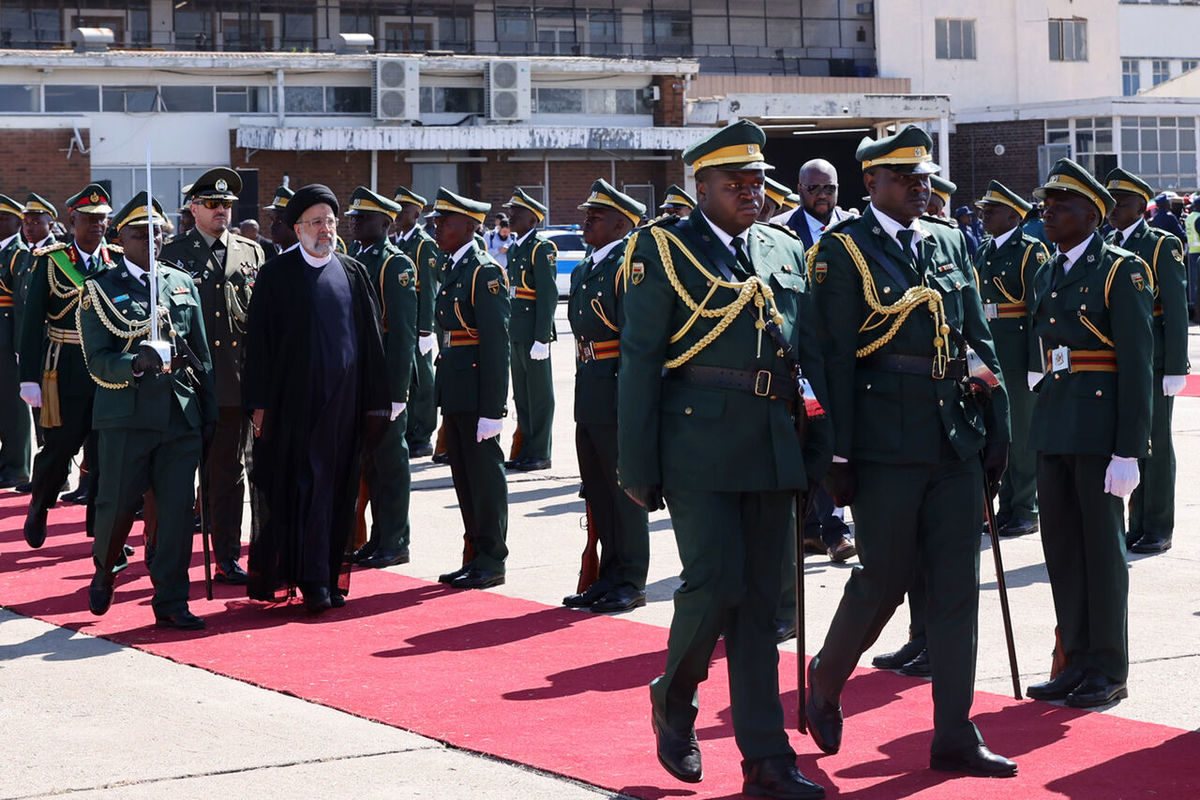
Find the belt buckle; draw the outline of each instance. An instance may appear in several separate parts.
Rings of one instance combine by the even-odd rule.
[[[755,395],[761,397],[765,397],[769,395],[773,376],[770,370],[760,369],[755,376],[754,386],[753,390]]]
[[[1069,347],[1061,346],[1050,350],[1051,372],[1071,372],[1070,353]]]
[[[946,373],[948,365],[948,360],[947,356],[941,353],[936,353],[932,360],[931,377],[936,380],[941,380],[946,378]]]
[[[593,343],[585,340],[581,340],[577,342],[577,347],[580,356],[580,360],[586,363],[595,360],[595,353]]]
[[[441,345],[444,349],[450,347],[451,341],[451,331],[445,329],[442,333],[442,341]]]
[[[995,320],[999,318],[999,311],[997,303],[984,303],[985,319],[989,321]]]

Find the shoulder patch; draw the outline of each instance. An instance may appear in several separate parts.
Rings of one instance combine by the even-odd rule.
[[[1141,272],[1133,272],[1130,276],[1132,282],[1136,290],[1140,292],[1145,288],[1145,281]]]
[[[410,282],[410,275],[407,270],[400,273],[399,278],[399,282],[402,287],[407,287]]]
[[[632,262],[630,266],[630,279],[633,284],[636,285],[640,284],[645,278],[645,266],[643,262]]]
[[[813,266],[813,276],[817,283],[822,283],[826,277],[828,272],[828,267],[827,262],[821,261],[816,261]]]
[[[488,291],[494,295],[499,294],[500,282],[498,279],[492,279],[487,281],[487,287]]]

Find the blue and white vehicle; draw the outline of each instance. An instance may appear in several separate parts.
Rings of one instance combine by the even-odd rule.
[[[570,226],[552,226],[545,229],[542,234],[555,244],[558,250],[556,283],[559,296],[564,298],[569,294],[571,273],[578,264],[586,256],[586,246],[583,240],[580,225]]]

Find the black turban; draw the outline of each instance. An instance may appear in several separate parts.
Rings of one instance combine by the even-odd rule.
[[[309,208],[317,204],[324,203],[331,207],[335,216],[339,213],[339,204],[337,198],[329,188],[322,184],[310,184],[299,189],[287,204],[284,215],[284,221],[286,225],[293,226],[298,222],[302,214]]]

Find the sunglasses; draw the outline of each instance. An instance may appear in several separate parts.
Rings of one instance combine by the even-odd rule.
[[[804,185],[803,187],[806,192],[813,195],[822,194],[827,194],[831,195],[836,193],[838,188],[836,184],[814,184],[812,185]]]
[[[194,201],[213,211],[218,208],[229,209],[233,207],[233,201],[226,199],[207,199],[199,200]]]

